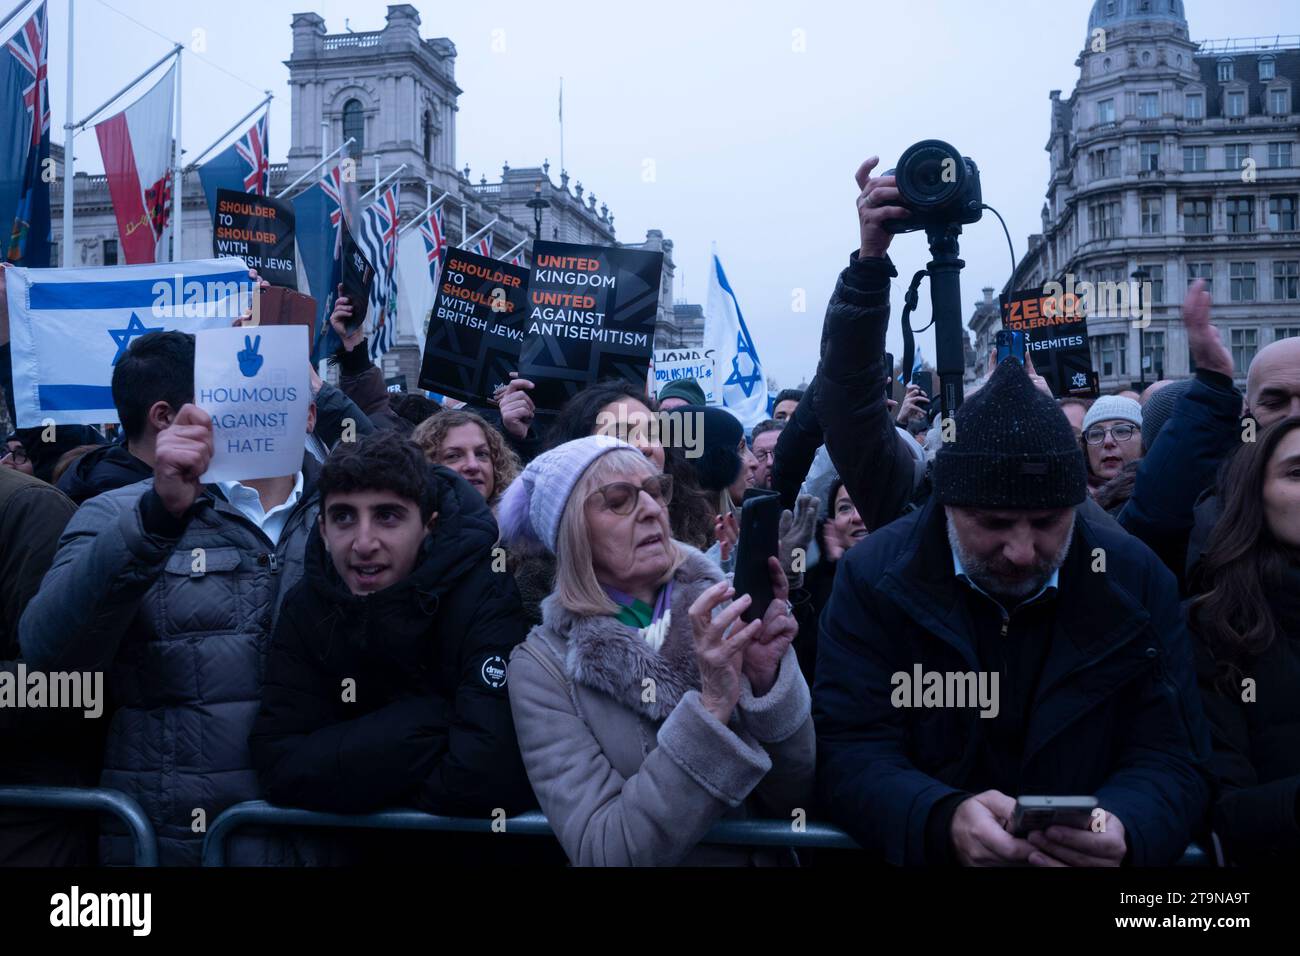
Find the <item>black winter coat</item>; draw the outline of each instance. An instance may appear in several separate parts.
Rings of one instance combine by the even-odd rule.
[[[1175,579],[1150,550],[1129,535],[1077,511],[1074,541],[1060,572],[1047,652],[1026,719],[1018,772],[1022,794],[1092,795],[1124,824],[1133,865],[1168,865],[1177,861],[1202,824],[1210,793],[1204,766],[1210,743],[1195,684],[1193,653],[1180,613]],[[955,578],[942,507],[932,503],[888,525],[853,547],[841,561],[818,641],[813,711],[818,733],[819,782],[825,809],[869,851],[898,866],[946,860],[927,833],[936,806],[963,792],[977,793],[989,785],[975,770],[988,746],[989,723],[974,707],[897,708],[891,702],[894,673],[979,671],[977,618],[997,628],[991,601]],[[1105,549],[1105,573],[1091,571],[1095,548]],[[1020,609],[1003,620],[1015,631]]]
[[[1300,570],[1292,569],[1285,583],[1267,589],[1279,633],[1264,653],[1241,662],[1231,692],[1216,684],[1216,661],[1205,640],[1198,641],[1198,671],[1205,710],[1212,730],[1214,754],[1210,763],[1219,789],[1211,822],[1227,862],[1241,864],[1300,863]],[[1248,701],[1243,679],[1255,681]]]
[[[505,667],[511,650],[525,635],[518,592],[510,574],[493,570],[497,526],[481,495],[452,471],[438,467],[438,519],[413,573],[403,581],[370,596],[351,595],[334,568],[317,527],[309,541],[303,579],[288,597],[273,640],[261,708],[250,739],[253,761],[269,801],[320,810],[355,813],[406,804],[439,814],[486,815],[497,807],[512,813],[535,805],[518,751],[505,683]],[[343,698],[346,680],[355,681],[351,703]]]
[[[153,477],[153,469],[144,462],[132,455],[123,444],[111,444],[89,451],[61,476],[57,486],[78,505],[97,495]]]

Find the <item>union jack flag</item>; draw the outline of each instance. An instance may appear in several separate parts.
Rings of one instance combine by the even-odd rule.
[[[421,222],[419,229],[426,250],[429,272],[432,281],[436,288],[438,282],[442,256],[448,244],[443,229],[443,219],[441,209],[437,209],[430,214],[425,221]]]
[[[32,119],[31,144],[36,147],[50,128],[51,118],[47,81],[48,69],[46,45],[46,6],[43,2],[28,21],[20,28],[7,45],[8,50],[12,53],[20,65],[32,77],[32,82],[24,90],[24,104]]]
[[[514,254],[511,259],[511,264],[516,266],[523,267],[525,264],[522,249],[520,251]]]
[[[265,196],[269,194],[269,162],[268,125],[269,109],[261,117],[236,144],[236,151],[248,166],[248,171],[244,177],[244,189],[246,193]]]
[[[396,317],[396,261],[398,244],[399,206],[397,185],[388,187],[364,212],[362,226],[358,240],[376,270],[368,311],[371,324],[370,351],[372,359],[376,360],[394,345],[393,327]]]
[[[490,232],[479,240],[477,250],[480,255],[488,258],[492,258],[492,236]]]

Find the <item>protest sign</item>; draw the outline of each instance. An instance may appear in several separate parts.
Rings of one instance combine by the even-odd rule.
[[[455,248],[448,250],[429,321],[418,387],[474,403],[488,402],[497,387],[509,383],[509,373],[518,367],[529,270]]]
[[[1086,320],[1077,297],[1072,294],[1048,295],[1039,287],[1014,292],[1000,297],[1003,328],[1025,333],[1027,356],[1031,357],[1036,371],[1044,377],[1055,396],[1094,397],[1099,394],[1097,374],[1092,368]]]
[[[664,255],[637,250],[541,241],[533,244],[533,263],[528,285],[527,311],[518,372],[537,386],[530,394],[538,409],[556,409],[580,390],[602,379],[620,378],[641,386],[645,382],[653,347]]]
[[[110,388],[114,365],[138,338],[156,330],[195,332],[204,328],[228,327],[251,306],[253,288],[246,265],[237,258],[215,260],[69,269],[8,268],[6,276],[12,351],[13,394],[19,427],[32,427],[50,421],[59,424],[95,424],[119,421]]]
[[[657,396],[660,390],[671,382],[683,379],[693,379],[703,390],[707,404],[716,404],[714,349],[654,349],[652,395]]]
[[[349,332],[359,328],[365,320],[376,271],[348,229],[347,216],[340,218],[341,226],[341,281],[344,296],[348,298],[352,309],[352,315],[346,326]]]
[[[268,197],[253,195],[226,189],[218,189],[213,236],[214,253],[218,256],[238,256],[272,285],[297,289],[297,280],[294,234],[294,212],[291,204]]]
[[[296,474],[302,466],[310,394],[305,350],[311,333],[302,326],[244,327],[206,330],[195,334],[194,402],[210,414],[213,422],[213,456],[202,482],[246,480]]]

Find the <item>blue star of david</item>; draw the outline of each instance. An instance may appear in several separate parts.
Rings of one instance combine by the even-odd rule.
[[[737,353],[732,362],[733,371],[724,385],[738,385],[743,391],[747,398],[752,397],[754,385],[762,383],[755,352],[743,333],[737,333]],[[751,369],[748,375],[742,373],[740,367],[740,360],[742,356],[748,356]]]
[[[118,346],[118,350],[111,362],[114,366],[126,352],[132,339],[153,332],[165,331],[162,327],[154,328],[145,327],[137,315],[133,312],[125,329],[107,330],[110,335]]]

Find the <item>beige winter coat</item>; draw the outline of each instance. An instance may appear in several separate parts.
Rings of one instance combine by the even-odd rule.
[[[512,654],[507,681],[517,735],[530,782],[562,846],[574,865],[758,865],[792,861],[788,852],[698,844],[701,837],[723,817],[763,817],[792,821],[792,810],[809,807],[815,771],[815,741],[808,688],[791,649],[782,661],[776,683],[765,696],[755,699],[746,680],[732,721],[725,727],[702,706],[688,608],[702,591],[723,578],[719,568],[698,551],[687,546],[688,556],[675,575],[669,632],[657,654],[637,630],[609,616],[578,618],[561,606],[554,594],[543,603],[543,621]]]

